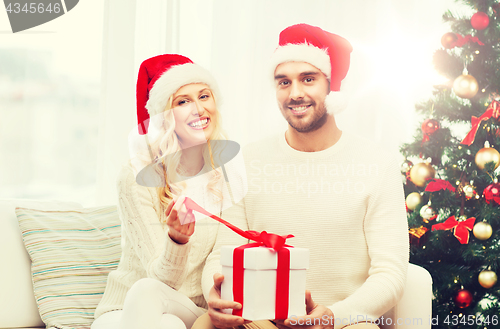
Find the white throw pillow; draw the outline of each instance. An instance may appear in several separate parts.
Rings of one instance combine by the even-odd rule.
[[[34,292],[41,317],[45,325],[64,329],[89,328],[94,319],[94,311],[104,292],[108,273],[117,267],[121,253],[120,243],[121,239],[120,223],[116,206],[106,206],[62,211],[53,211],[22,208],[15,208],[23,240],[32,262],[31,266]]]
[[[0,320],[0,328],[29,327],[45,327],[39,315],[33,291],[30,266],[31,262],[22,240],[15,211],[15,206],[39,209],[65,210],[83,208],[80,204],[73,202],[66,202],[19,199],[0,199],[0,206]]]

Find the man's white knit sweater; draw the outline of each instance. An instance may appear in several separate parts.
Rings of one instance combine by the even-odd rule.
[[[202,271],[206,258],[212,250],[217,230],[219,224],[210,218],[195,213],[196,221],[195,230],[188,243],[182,245],[176,243],[168,237],[168,227],[159,220],[167,220],[164,212],[165,207],[161,207],[156,188],[145,187],[137,184],[135,178],[132,167],[130,163],[122,167],[117,178],[117,185],[119,200],[118,212],[122,223],[122,253],[118,268],[109,274],[104,295],[95,312],[95,318],[109,311],[122,309],[124,300],[127,292],[136,281],[142,278],[154,278],[181,292],[192,299],[198,306],[206,308],[206,303],[202,294],[201,283]],[[205,173],[190,179],[186,181],[187,186],[183,193],[191,198],[208,210],[219,215],[221,206],[207,189],[207,185],[210,179],[210,173]],[[223,193],[227,200],[227,190],[223,189]]]
[[[409,253],[408,234],[403,190],[399,166],[393,158],[372,143],[348,133],[344,132],[338,142],[328,149],[317,152],[299,152],[288,145],[283,134],[249,145],[243,150],[249,189],[243,201],[223,212],[223,218],[245,230],[267,231],[281,235],[288,234],[295,235],[287,243],[310,250],[310,267],[307,272],[306,288],[311,291],[313,300],[330,308],[335,316],[335,328],[340,328],[352,322],[360,321],[362,317],[375,320],[396,304],[402,295],[406,280]],[[214,251],[207,260],[203,275],[203,290],[206,297],[213,283],[212,275],[220,270],[220,256],[219,249],[221,245],[240,245],[248,242],[223,226],[220,226]]]

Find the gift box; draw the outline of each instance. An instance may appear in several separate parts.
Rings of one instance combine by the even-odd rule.
[[[428,236],[427,232],[430,230],[428,228],[421,226],[420,227],[414,228],[409,229],[409,236],[410,244],[414,245],[418,247],[422,247],[427,241],[428,240]]]
[[[220,259],[224,278],[221,288],[221,299],[240,302],[244,308],[240,310],[223,310],[227,313],[241,316],[245,319],[254,321],[259,320],[285,319],[294,316],[301,316],[306,315],[305,297],[306,281],[306,270],[309,266],[309,250],[302,248],[284,247],[279,251],[263,246],[255,246],[247,245],[242,247],[228,246],[222,247]],[[243,259],[237,260],[235,249],[240,249],[240,255]]]

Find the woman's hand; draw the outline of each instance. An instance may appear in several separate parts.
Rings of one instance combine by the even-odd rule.
[[[191,209],[189,210],[185,207],[184,202],[185,197],[181,195],[177,200],[173,199],[169,204],[166,209],[165,214],[167,217],[167,225],[169,228],[168,234],[171,239],[175,242],[179,244],[184,244],[188,242],[190,237],[194,232],[195,226],[194,215]]]

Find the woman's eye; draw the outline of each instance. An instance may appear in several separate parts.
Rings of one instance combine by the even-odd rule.
[[[188,100],[182,100],[178,102],[178,106],[180,106],[184,105],[188,103]]]
[[[207,95],[202,95],[201,94],[200,99],[205,100],[209,98],[211,96]]]

